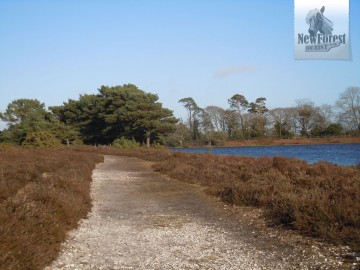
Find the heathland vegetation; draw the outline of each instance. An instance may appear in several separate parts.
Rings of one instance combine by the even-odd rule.
[[[85,217],[91,206],[89,186],[91,179],[91,171],[96,163],[103,161],[100,154],[123,155],[154,161],[153,168],[157,171],[179,180],[202,185],[208,193],[215,196],[232,205],[248,206],[261,208],[269,225],[292,229],[309,236],[313,236],[332,243],[349,245],[354,251],[359,251],[360,241],[360,166],[340,166],[328,163],[309,164],[301,160],[278,157],[263,157],[263,158],[219,156],[208,154],[192,154],[171,152],[167,150],[138,147],[125,148],[120,143],[120,147],[110,146],[104,147],[84,146],[42,150],[17,148],[4,146],[0,149],[0,189],[1,193],[0,208],[0,265],[10,269],[20,269],[29,268],[40,269],[56,257],[61,243],[65,239],[66,231],[76,227],[80,219]]]
[[[211,194],[219,197],[226,203],[261,208],[270,225],[284,227],[334,243],[345,244],[358,251],[360,246],[360,166],[342,166],[326,163],[309,164],[301,160],[278,157],[269,158],[229,157],[210,155],[175,153],[159,149],[162,145],[179,146],[198,144],[250,144],[278,144],[278,140],[286,138],[289,143],[300,137],[306,140],[315,136],[331,142],[341,142],[339,138],[327,136],[351,135],[358,136],[360,132],[360,87],[350,87],[341,94],[335,106],[316,106],[308,100],[297,101],[297,107],[270,109],[265,106],[266,98],[259,98],[249,103],[243,95],[237,94],[229,99],[230,109],[224,109],[214,106],[200,108],[191,97],[180,100],[188,112],[188,119],[179,122],[169,109],[163,108],[156,95],[146,93],[132,84],[113,87],[102,86],[96,95],[81,95],[78,100],[70,100],[62,105],[48,108],[38,100],[26,99],[14,100],[0,116],[9,125],[0,134],[0,266],[9,269],[41,269],[55,258],[68,230],[76,227],[80,219],[85,217],[91,207],[90,190],[91,173],[96,163],[103,161],[101,154],[127,155],[153,161],[155,170],[176,179],[202,185]],[[84,144],[113,146],[91,147]],[[155,146],[151,150],[141,146]]]
[[[50,149],[44,150],[15,148],[10,146],[0,145],[0,269],[41,269],[55,259],[68,231],[76,227],[80,219],[85,218],[91,207],[90,190],[91,174],[96,164],[103,160],[102,156],[96,154],[84,153],[61,149]]]

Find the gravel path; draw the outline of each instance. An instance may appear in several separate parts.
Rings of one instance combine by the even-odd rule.
[[[259,229],[259,224],[253,222],[254,212],[229,207],[205,194],[200,187],[167,178],[151,170],[151,163],[134,158],[110,156],[105,156],[105,162],[97,166],[93,173],[92,191],[93,207],[87,219],[83,220],[77,230],[70,232],[68,239],[64,244],[60,256],[47,269],[227,269],[338,269],[344,266],[341,261],[336,248],[322,244],[315,244],[310,240],[290,235],[285,236],[274,229]]]

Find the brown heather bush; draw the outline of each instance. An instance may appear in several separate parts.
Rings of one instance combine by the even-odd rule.
[[[223,201],[231,204],[260,207],[264,208],[270,225],[279,225],[293,229],[307,235],[318,237],[333,243],[350,245],[356,251],[360,251],[360,166],[341,166],[323,162],[311,165],[302,160],[279,157],[264,157],[260,158],[225,156],[207,154],[173,153],[164,150],[146,149],[142,148],[130,150],[115,150],[109,147],[99,148],[92,147],[87,150],[83,147],[81,151],[99,151],[104,154],[116,154],[136,157],[156,162],[153,166],[156,171],[166,174],[175,179],[200,184],[206,187],[209,193],[221,197]]]
[[[75,152],[68,150],[25,150],[7,146],[0,148],[0,269],[41,269],[55,259],[61,244],[65,239],[67,231],[76,227],[79,220],[86,216],[91,207],[90,192],[91,173],[97,163],[102,161],[102,157],[96,154]]]

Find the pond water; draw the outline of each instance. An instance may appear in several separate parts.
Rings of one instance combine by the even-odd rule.
[[[217,147],[211,148],[211,153],[223,155],[242,156],[251,156],[255,157],[268,156],[281,156],[301,159],[311,163],[315,163],[321,161],[325,161],[341,165],[356,165],[360,164],[360,144],[320,144],[318,145],[293,145],[271,146],[253,146],[231,147]],[[171,151],[198,153],[208,153],[210,148],[172,148]]]

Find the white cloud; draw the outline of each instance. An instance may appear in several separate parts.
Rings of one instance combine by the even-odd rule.
[[[217,77],[224,77],[235,74],[240,74],[251,73],[255,72],[255,67],[252,65],[243,65],[241,66],[231,66],[220,69],[215,72],[214,76]]]

